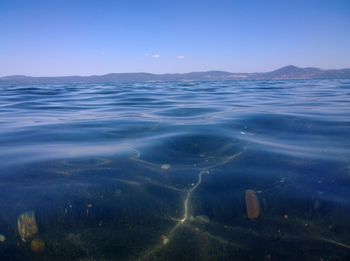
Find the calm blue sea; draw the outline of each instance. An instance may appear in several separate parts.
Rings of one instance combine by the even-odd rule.
[[[299,81],[249,81],[215,82],[105,84],[34,85],[0,85],[0,260],[229,260],[350,260],[350,80],[303,80]],[[256,196],[255,206],[258,217],[248,219],[246,195],[247,189]],[[35,240],[40,241],[39,248],[33,246]]]

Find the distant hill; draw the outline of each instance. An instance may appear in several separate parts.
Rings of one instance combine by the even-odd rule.
[[[53,84],[76,83],[115,83],[138,82],[153,82],[194,81],[211,81],[234,80],[285,80],[308,79],[350,79],[350,69],[326,70],[310,67],[302,68],[291,65],[269,72],[261,73],[235,73],[220,71],[194,72],[189,73],[169,74],[134,73],[112,73],[104,75],[82,76],[43,77],[32,77],[19,75],[0,77],[0,84]]]

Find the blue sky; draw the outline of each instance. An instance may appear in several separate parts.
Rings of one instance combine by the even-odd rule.
[[[22,74],[36,76],[103,74],[113,72],[151,72],[155,73],[218,70],[241,72],[269,71],[285,65],[310,66],[325,68],[339,68],[350,67],[350,0],[200,0],[143,0],[96,1],[90,0],[41,0],[0,0],[0,75]]]

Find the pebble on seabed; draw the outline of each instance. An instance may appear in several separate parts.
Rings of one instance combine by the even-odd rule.
[[[42,252],[45,250],[45,243],[42,239],[38,238],[34,238],[36,239],[33,239],[31,243],[31,247],[32,251],[37,253]]]
[[[256,219],[259,217],[261,210],[260,203],[255,191],[249,189],[245,191],[245,197],[247,212],[247,217],[251,220]]]
[[[170,241],[168,237],[164,235],[161,235],[161,238],[163,245],[167,245]]]
[[[161,164],[161,169],[164,170],[168,170],[172,167],[171,166],[170,164],[163,164],[162,166]]]
[[[314,201],[313,208],[314,210],[318,210],[320,208],[321,204],[319,200],[315,200],[317,201]]]
[[[199,225],[205,225],[209,223],[210,223],[210,218],[206,215],[197,215],[199,216],[191,217],[190,221],[191,219],[191,223],[192,222]]]
[[[2,234],[0,234],[0,243],[3,243],[6,239],[6,237]]]
[[[38,232],[38,227],[37,225],[34,211],[27,211],[29,212],[22,213],[18,218],[17,225],[19,234],[23,242],[26,242],[26,240],[34,237]]]

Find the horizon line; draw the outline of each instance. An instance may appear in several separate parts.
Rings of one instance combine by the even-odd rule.
[[[222,72],[236,74],[252,74],[267,73],[279,70],[285,68],[292,67],[300,69],[318,69],[323,71],[332,70],[341,70],[350,69],[350,67],[340,68],[336,69],[332,68],[331,69],[327,68],[328,69],[317,67],[311,66],[307,66],[303,67],[294,65],[286,65],[269,71],[249,72],[235,72],[223,70],[207,70],[199,71],[177,72],[155,73],[142,71],[130,72],[112,72],[100,74],[78,75],[79,74],[63,75],[59,75],[41,76],[37,76],[22,74],[4,75],[0,76],[0,78],[13,77],[21,77],[42,78],[67,77],[86,77],[103,76],[111,74],[140,74],[161,75],[165,75],[169,74],[173,75],[178,74],[201,73],[210,72]]]

